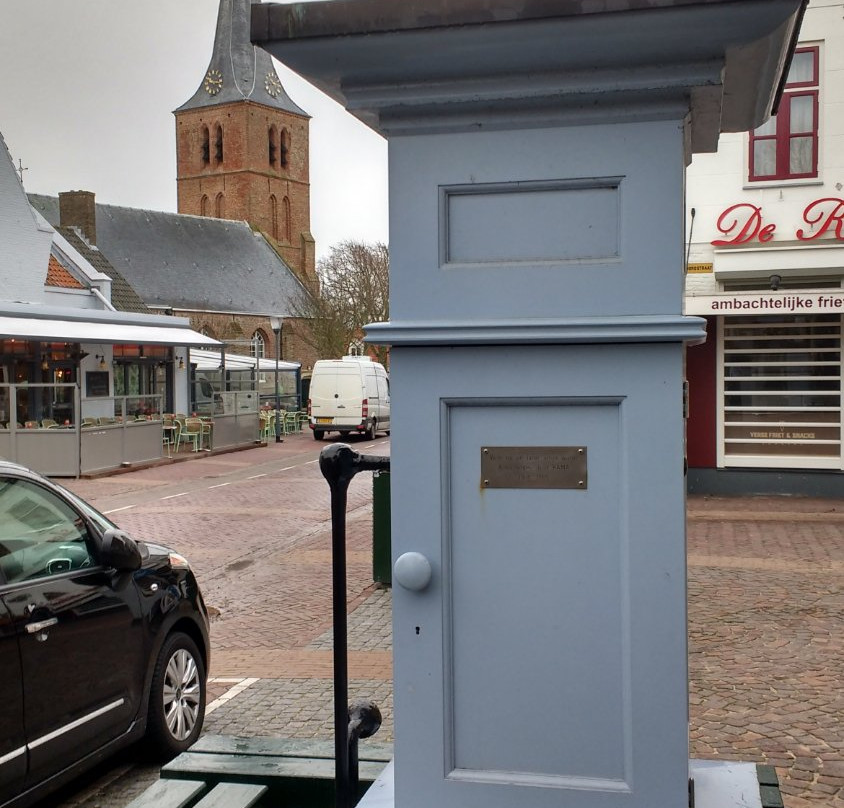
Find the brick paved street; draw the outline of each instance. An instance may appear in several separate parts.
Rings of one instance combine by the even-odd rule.
[[[777,767],[786,808],[808,808],[812,806],[844,807],[844,712],[842,615],[844,611],[844,501],[785,498],[715,499],[691,498],[689,502],[689,592],[691,737],[693,755],[704,758],[719,757],[767,762]]]
[[[306,436],[290,436],[282,444],[94,480],[65,481],[138,537],[159,538],[184,552],[194,565],[215,618],[212,625],[213,656],[206,732],[220,734],[331,738],[332,732],[330,533],[328,488],[314,461],[321,446]],[[841,615],[844,604],[844,501],[784,498],[714,499],[689,498],[689,568],[691,752],[696,757],[770,762],[780,774],[786,808],[844,807],[844,748]],[[372,699],[380,705],[386,721],[373,740],[392,741],[390,592],[371,583],[371,482],[368,474],[357,477],[349,490],[348,560],[350,697]],[[153,767],[133,767],[131,754],[41,808],[120,808],[158,775]],[[382,439],[375,448],[356,442],[357,450],[384,453],[390,444]]]

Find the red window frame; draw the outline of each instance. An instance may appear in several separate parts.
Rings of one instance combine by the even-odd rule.
[[[808,81],[794,81],[786,83],[777,114],[773,119],[776,132],[763,135],[757,134],[758,129],[749,133],[749,181],[760,181],[785,180],[817,177],[818,143],[819,47],[804,47],[795,49],[795,53],[811,53],[813,57],[812,79]],[[790,156],[791,139],[811,137],[812,148],[810,171],[797,173],[791,171]],[[813,125],[811,130],[799,131],[791,131],[791,108],[793,99],[807,96],[812,99],[812,113]],[[766,141],[775,142],[775,172],[767,174],[757,174],[755,164],[755,144]]]

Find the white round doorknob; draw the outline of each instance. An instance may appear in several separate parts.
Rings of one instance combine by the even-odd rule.
[[[425,556],[417,552],[408,552],[401,555],[394,564],[394,577],[401,586],[412,591],[423,591],[431,581],[432,573],[431,564]]]

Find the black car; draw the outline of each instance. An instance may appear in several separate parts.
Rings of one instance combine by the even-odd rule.
[[[0,460],[0,807],[24,807],[120,748],[142,738],[150,749],[164,759],[183,751],[198,738],[204,718],[209,650],[208,616],[197,582],[185,558],[164,547],[134,540],[80,498],[39,475],[20,466]]]

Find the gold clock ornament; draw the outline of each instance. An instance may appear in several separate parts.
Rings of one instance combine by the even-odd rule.
[[[265,90],[271,97],[276,98],[282,90],[282,86],[280,81],[274,72],[267,72],[265,79]]]
[[[221,90],[223,82],[222,74],[219,70],[213,69],[209,69],[205,77],[203,85],[207,93],[212,96],[217,94]]]

